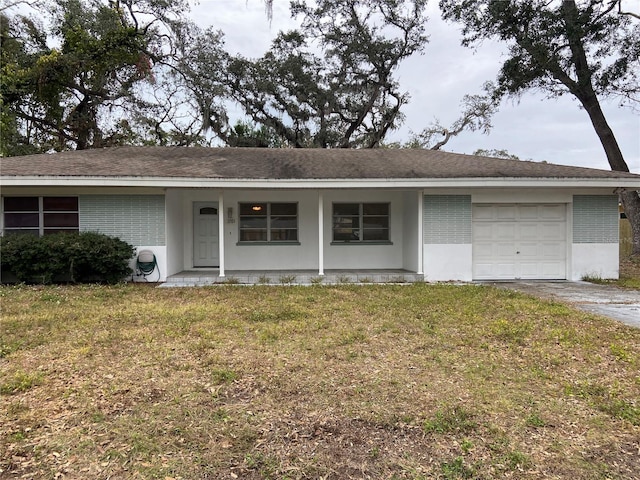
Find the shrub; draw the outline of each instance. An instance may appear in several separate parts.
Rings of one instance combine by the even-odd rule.
[[[82,232],[78,233],[61,233],[37,237],[29,235],[11,235],[0,238],[0,265],[3,272],[10,272],[20,281],[30,283],[73,282],[82,282],[117,283],[132,273],[128,263],[134,254],[134,247],[119,239],[92,232]]]

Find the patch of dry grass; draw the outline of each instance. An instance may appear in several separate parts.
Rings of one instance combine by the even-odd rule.
[[[630,257],[620,261],[620,278],[618,282],[618,286],[640,290],[640,257]]]
[[[609,285],[614,285],[625,289],[640,290],[640,257],[627,257],[621,259],[620,262],[619,278],[615,280],[609,279],[604,279],[597,277],[588,276],[584,280],[593,283]]]
[[[566,306],[487,286],[419,285],[395,286],[223,286],[193,289],[157,289],[133,285],[109,287],[1,287],[0,370],[0,477],[53,478],[150,478],[341,479],[512,478],[633,479],[640,470],[640,331]]]

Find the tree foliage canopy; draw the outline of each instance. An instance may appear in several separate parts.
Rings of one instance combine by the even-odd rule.
[[[41,151],[50,148],[60,149],[71,148],[81,149],[134,142],[134,132],[129,128],[130,120],[146,104],[138,90],[141,84],[154,82],[154,66],[163,64],[172,54],[171,32],[184,5],[183,1],[167,2],[160,0],[119,0],[106,3],[99,0],[58,0],[43,7],[49,23],[46,27],[36,16],[2,14],[2,69],[1,73],[2,103],[2,122],[9,127],[9,138],[2,141],[2,154],[14,154],[30,150]]]
[[[291,13],[301,21],[298,30],[280,33],[264,56],[254,60],[225,52],[223,33],[212,28],[203,29],[185,19],[186,1],[170,2],[163,0],[44,0],[46,24],[29,15],[2,13],[2,125],[4,134],[1,153],[7,155],[72,148],[80,149],[122,144],[186,145],[219,142],[227,144],[247,143],[246,132],[262,133],[252,141],[263,144],[297,147],[377,147],[389,131],[399,126],[408,95],[401,91],[394,73],[403,60],[422,49],[426,42],[424,13],[426,0],[320,0],[310,6],[300,1],[292,2]],[[235,104],[244,116],[238,125],[253,126],[238,135],[236,119],[230,120],[229,108]]]
[[[463,46],[475,45],[485,39],[497,39],[509,45],[509,53],[498,76],[496,95],[519,95],[529,89],[538,89],[554,96],[570,93],[580,99],[591,89],[597,96],[616,96],[621,102],[634,104],[640,101],[640,23],[618,12],[619,1],[609,0],[557,1],[536,0],[441,0],[440,5],[445,19],[461,22],[463,29]]]
[[[401,119],[401,108],[408,100],[407,94],[401,91],[393,75],[402,60],[422,49],[427,40],[425,35],[424,0],[321,0],[313,8],[300,1],[292,3],[292,15],[303,18],[299,30],[280,33],[265,56],[255,60],[239,57],[229,58],[227,86],[230,95],[253,121],[273,131],[285,145],[296,147],[377,147],[390,129],[397,128]]]

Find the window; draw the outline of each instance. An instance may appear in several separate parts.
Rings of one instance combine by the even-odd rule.
[[[202,215],[214,215],[214,216],[218,214],[218,212],[217,208],[213,207],[203,207],[199,209],[199,214]]]
[[[79,230],[78,197],[4,197],[4,233],[32,234],[37,236],[55,233]]]
[[[298,242],[298,228],[297,207],[297,203],[239,203],[239,210],[240,219],[239,232],[239,242],[271,242],[275,243],[284,242]]]
[[[353,242],[357,243],[376,242],[390,242],[389,225],[389,213],[390,207],[388,203],[335,203],[333,206],[333,242]]]

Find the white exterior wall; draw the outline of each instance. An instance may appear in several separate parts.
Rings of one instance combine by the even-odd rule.
[[[572,241],[571,272],[570,279],[576,281],[588,276],[606,279],[619,277],[619,224],[618,197],[614,195],[575,195],[573,199],[572,212]]]
[[[611,243],[581,243],[572,245],[572,255],[571,276],[570,280],[579,281],[586,277],[592,277],[606,279],[617,279],[619,276],[619,245]]]
[[[98,188],[38,187],[22,188],[3,188],[3,196],[77,196],[79,200],[79,230],[103,233],[120,238],[136,248],[136,256],[130,260],[129,264],[135,274],[137,252],[141,250],[150,250],[154,252],[159,268],[146,279],[133,275],[133,281],[165,281],[168,272],[167,263],[167,247],[161,244],[147,245],[145,240],[159,240],[159,243],[165,243],[164,234],[166,230],[162,220],[158,218],[159,211],[153,208],[142,213],[149,216],[138,216],[141,212],[125,208],[128,202],[118,203],[118,197],[128,196],[134,204],[143,197],[160,197],[164,194],[163,190],[155,188]],[[109,216],[115,216],[119,223],[109,220]],[[0,227],[3,220],[2,212],[0,211]],[[4,203],[0,201],[0,210]]]
[[[438,195],[429,194],[424,196],[423,221],[423,249],[424,275],[425,281],[470,281],[472,277],[471,212],[471,196],[467,194],[460,194]]]
[[[574,189],[558,190],[536,189],[489,189],[469,189],[463,193],[471,194],[471,204],[544,204],[555,203],[565,204],[567,209],[566,228],[567,249],[566,256],[566,279],[577,281],[586,276],[595,276],[603,278],[619,278],[619,259],[617,197],[605,189]],[[472,280],[472,244],[435,243],[424,243],[424,272],[426,281]],[[425,190],[425,195],[459,195],[464,192],[455,189],[446,190]]]
[[[220,234],[220,238],[224,238],[224,260],[225,270],[317,269],[318,262],[317,217],[318,193],[313,191],[261,190],[223,190],[224,206],[219,213],[223,218],[224,229]],[[238,218],[238,206],[239,202],[298,202],[298,219],[299,245],[238,244],[239,233]],[[167,192],[167,228],[173,232],[166,233],[171,259],[171,273],[193,269],[193,202],[207,202],[218,206],[220,190],[214,189],[205,190],[171,190]],[[228,208],[232,208],[232,217],[228,215]]]
[[[320,190],[289,189],[272,189],[268,190],[240,189],[235,190],[174,188],[165,190],[160,188],[44,187],[3,187],[3,195],[76,195],[80,196],[165,195],[165,245],[136,245],[138,249],[152,249],[158,261],[162,280],[167,276],[193,267],[193,202],[210,202],[217,205],[222,192],[224,200],[224,228],[220,234],[225,242],[225,263],[227,270],[297,269],[314,270],[319,268],[318,198]],[[472,248],[470,243],[440,242],[433,238],[430,244],[419,239],[425,224],[413,220],[419,217],[418,190],[391,190],[346,188],[321,190],[323,198],[323,248],[325,269],[404,268],[411,271],[420,271],[420,262],[427,281],[472,280]],[[540,189],[530,188],[432,188],[424,190],[424,195],[470,195],[472,204],[564,203],[567,207],[567,279],[579,280],[585,276],[618,278],[617,203],[613,212],[611,189],[599,188]],[[299,245],[238,245],[238,202],[298,202],[299,210]],[[332,202],[389,202],[391,206],[391,245],[332,244]],[[583,220],[577,221],[574,209],[574,198],[589,197],[598,205],[598,195],[602,198],[603,211],[597,216],[591,216],[591,207],[583,207]],[[586,232],[598,232],[599,237],[587,238],[585,233],[579,233],[581,228]],[[233,208],[233,222],[227,218],[227,207]],[[81,229],[96,229],[94,225],[84,225],[81,214]],[[614,228],[616,237],[609,236]],[[605,223],[591,225],[596,220]],[[584,198],[577,198],[586,205]]]
[[[421,252],[423,272],[427,281],[472,281],[472,245],[468,243],[420,243],[418,230],[425,226],[411,220],[418,217],[418,192],[417,191],[323,190],[324,269],[402,268],[412,271],[419,271],[419,258]],[[225,265],[227,270],[239,270],[318,269],[318,190],[229,190],[224,192],[225,212],[220,212],[224,217]],[[567,207],[567,279],[578,280],[587,275],[614,278],[618,276],[618,241],[585,243],[571,242],[573,227],[572,202],[575,195],[592,195],[594,190],[573,190],[493,189],[454,190],[425,190],[426,195],[471,195],[471,203],[565,203]],[[274,202],[278,201],[297,201],[299,210],[299,245],[256,245],[238,244],[238,202]],[[391,245],[332,244],[332,202],[391,202]],[[193,201],[206,201],[217,204],[221,190],[169,190],[166,195],[167,229],[167,250],[171,252],[166,269],[168,275],[193,267]],[[226,217],[229,206],[233,209],[233,223]],[[166,260],[166,252],[159,251],[157,256]]]
[[[184,252],[185,224],[185,220],[182,207],[184,194],[179,190],[168,190],[165,195],[166,229],[167,227],[166,235],[167,251],[172,253],[167,259],[166,274],[170,276],[184,270],[185,267],[182,252]]]
[[[422,222],[419,210],[420,204],[422,201],[422,192],[406,192],[403,196],[403,269],[416,272],[422,272],[422,262],[419,255],[422,244],[421,234],[422,230],[421,226]]]
[[[225,210],[225,266],[226,270],[278,270],[295,269],[314,270],[318,268],[318,225],[317,221],[318,199],[317,191],[254,190],[250,191],[236,190],[224,192],[225,209],[233,208],[233,223],[229,223]],[[298,204],[298,245],[292,244],[279,245],[275,244],[253,244],[247,243],[239,244],[238,204],[242,202],[294,202]]]
[[[173,273],[193,268],[193,206],[194,202],[206,202],[218,206],[219,190],[214,189],[174,190],[167,190],[167,228],[174,230],[167,234],[167,242],[170,247],[169,252],[171,267]],[[219,212],[221,216],[225,212]]]
[[[318,190],[223,190],[224,210],[219,213],[224,216],[224,231],[219,234],[224,237],[225,249],[225,270],[285,270],[290,269],[319,270]],[[414,198],[412,205],[417,203],[417,194],[408,194],[397,191],[379,192],[368,190],[322,191],[324,213],[323,230],[324,269],[370,269],[403,268],[405,262],[416,265],[407,269],[414,271],[418,270],[417,261],[419,244],[417,229],[411,251],[404,252],[404,217],[405,198]],[[240,202],[296,202],[298,206],[298,223],[299,245],[257,244],[239,243],[238,206]],[[332,244],[332,206],[333,202],[389,202],[391,206],[391,245]],[[169,274],[193,268],[193,202],[209,202],[217,204],[220,190],[195,190],[167,190],[167,240],[169,255]],[[231,222],[228,215],[228,208],[233,209]],[[180,258],[181,265],[176,264],[176,258]],[[181,232],[182,237],[178,239],[177,232]],[[413,229],[420,228],[414,224]]]
[[[468,282],[472,281],[472,244],[425,244],[423,253],[425,269],[424,272],[424,280],[428,282],[457,281],[461,281]]]
[[[472,243],[465,240],[458,240],[464,243],[457,243],[453,240],[445,242],[439,242],[435,239],[428,243],[426,239],[423,248],[424,273],[426,281],[473,281],[473,253]],[[471,195],[471,204],[523,204],[562,203],[567,205],[568,214],[570,212],[574,194],[589,194],[595,191],[582,189],[566,190],[490,188],[460,190],[456,189],[425,189],[425,196],[432,195]],[[599,245],[592,244],[594,248],[584,248],[584,244],[576,249],[576,245],[571,243],[572,219],[570,213],[567,217],[567,279],[580,279],[583,275],[583,263],[593,265],[593,258],[601,258],[601,265],[597,268],[604,273],[611,272],[613,249],[605,245]],[[425,238],[429,235],[425,224]],[[610,193],[603,189],[600,193]],[[615,263],[617,270],[617,252]],[[473,222],[471,217],[468,222]]]
[[[167,274],[167,252],[165,235],[167,230],[165,226],[166,212],[164,195],[115,195],[97,194],[95,195],[79,195],[79,215],[80,231],[93,231],[117,237],[136,247],[136,255],[129,263],[134,273],[132,277],[133,281],[165,281]],[[156,271],[145,277],[136,275],[135,269],[137,254],[142,250],[150,250],[154,253],[157,263]]]
[[[403,267],[403,193],[394,191],[349,190],[345,191],[334,191],[324,191],[324,223],[325,243],[324,256],[326,269],[399,269]],[[390,203],[390,235],[391,244],[371,245],[352,243],[341,243],[331,244],[332,238],[332,206],[333,202],[350,202],[359,203],[363,202]]]

